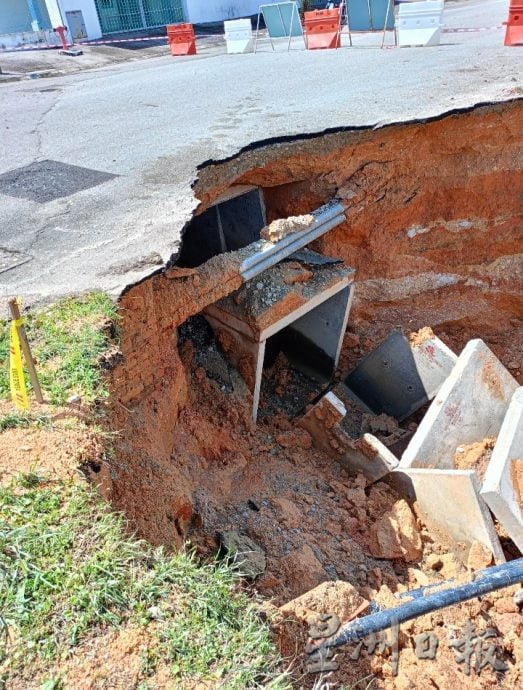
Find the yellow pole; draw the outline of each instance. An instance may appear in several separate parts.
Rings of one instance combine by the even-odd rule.
[[[27,368],[28,368],[32,386],[38,403],[42,404],[44,401],[39,382],[29,343],[24,326],[21,322],[21,315],[16,297],[9,300],[9,306],[12,318],[16,325],[17,330]]]

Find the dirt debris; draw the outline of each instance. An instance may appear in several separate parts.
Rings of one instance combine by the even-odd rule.
[[[343,623],[348,622],[368,609],[370,602],[362,597],[356,588],[348,583],[340,580],[321,584],[297,598],[281,606],[280,611],[284,614],[292,613],[295,617],[304,621],[309,624],[315,620],[319,614],[335,614]]]
[[[362,643],[351,643],[335,649],[338,670],[330,672],[325,679],[334,688],[349,687],[364,680],[362,687],[368,687],[384,690],[417,690],[421,688],[437,688],[451,690],[457,681],[467,690],[490,690],[496,686],[514,690],[519,689],[523,675],[523,665],[520,660],[523,649],[523,620],[514,599],[522,590],[513,587],[492,594],[485,598],[465,602],[460,605],[434,612],[401,624],[397,638],[397,657],[393,653],[394,637],[390,630],[376,636],[375,647],[370,638]],[[310,621],[307,610],[299,609],[300,598],[295,608],[302,618],[287,615],[274,629],[282,652],[303,649],[308,639]],[[312,689],[320,674],[306,674],[310,658],[303,654],[297,658],[296,676],[300,678],[297,687]],[[392,608],[401,602],[388,586],[382,585],[372,600],[381,608]],[[464,651],[467,639],[471,639],[470,654],[470,673],[466,673]],[[472,644],[483,637],[485,643],[480,647]],[[422,653],[430,646],[434,649],[432,655]],[[322,606],[321,597],[315,605],[319,610]],[[474,667],[484,662],[483,668]],[[496,670],[492,664],[505,671]]]
[[[282,415],[286,416],[291,419],[295,417],[313,400],[319,395],[324,386],[307,374],[293,367],[284,353],[280,351],[273,364],[267,367],[262,378],[260,400],[258,416],[260,420],[270,417],[279,419],[281,424]]]
[[[370,551],[374,557],[389,559],[402,558],[407,562],[417,561],[423,552],[421,537],[415,517],[406,501],[402,499],[394,503],[394,506],[370,527]]]
[[[428,340],[434,339],[435,335],[430,327],[425,327],[417,331],[409,333],[408,337],[410,342],[413,347],[418,347]]]
[[[271,242],[276,242],[293,233],[308,229],[314,222],[314,216],[307,214],[306,215],[292,216],[275,220],[261,230],[261,238]]]
[[[193,516],[187,524],[186,536],[204,553],[213,554],[217,547],[216,534],[224,528],[240,530],[259,545],[267,556],[267,569],[255,581],[255,588],[275,606],[283,607],[273,631],[282,652],[294,658],[297,687],[313,688],[315,676],[306,674],[307,656],[304,652],[311,610],[333,608],[341,612],[349,599],[342,590],[348,588],[364,601],[373,601],[384,607],[398,605],[397,594],[449,578],[467,579],[467,569],[415,519],[410,507],[383,481],[370,486],[363,476],[351,478],[331,459],[316,449],[279,441],[294,437],[294,426],[284,413],[267,417],[256,427],[249,426],[241,411],[246,402],[234,399],[205,375],[194,384],[195,369],[189,374],[191,401],[188,411],[181,416],[174,433],[178,448],[191,448],[190,476],[193,492]],[[329,678],[335,688],[374,675],[374,687],[385,690],[431,687],[432,678],[443,690],[452,689],[456,673],[463,675],[450,642],[462,635],[469,617],[483,630],[485,614],[504,635],[496,640],[500,657],[511,662],[506,688],[515,689],[523,669],[511,657],[521,643],[521,618],[510,591],[435,613],[401,627],[399,676],[394,676],[389,653],[367,655],[364,649],[358,660],[351,659],[355,645],[339,650],[340,669]],[[376,524],[391,524],[388,515],[394,516],[397,528],[394,556],[389,560],[369,555]],[[440,638],[440,652],[436,661],[418,659],[415,654],[415,636],[431,632]],[[466,690],[485,690],[496,686],[496,673],[485,668],[479,677],[462,676]],[[330,594],[323,597],[323,607],[309,592],[317,588]],[[205,431],[193,435],[203,423]],[[474,567],[484,564],[476,559]],[[406,556],[413,559],[408,567]]]
[[[512,463],[511,473],[514,486],[518,496],[519,502],[523,510],[523,459],[514,459]]]
[[[489,464],[496,441],[496,437],[490,437],[482,440],[465,445],[458,446],[454,458],[455,469],[474,469],[482,483]]]
[[[39,410],[40,414],[37,418],[45,421],[36,421],[26,428],[8,428],[1,432],[0,441],[1,454],[0,473],[0,485],[7,486],[17,474],[44,474],[53,479],[70,479],[76,477],[81,467],[88,473],[104,475],[108,468],[103,459],[103,445],[98,435],[90,429],[67,408],[60,409],[43,406]],[[0,406],[0,414],[13,413],[13,405],[5,403]]]

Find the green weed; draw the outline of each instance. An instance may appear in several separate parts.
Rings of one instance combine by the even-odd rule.
[[[102,329],[103,321],[116,319],[116,307],[107,295],[100,293],[92,293],[79,298],[68,298],[46,309],[24,316],[24,323],[34,356],[37,362],[37,370],[44,395],[53,404],[63,404],[70,395],[79,394],[87,403],[106,396],[100,369],[96,365],[96,360],[107,347],[107,336]],[[9,350],[9,321],[0,321],[0,398],[9,398],[8,354]]]
[[[46,426],[51,426],[51,419],[46,415],[34,415],[27,413],[10,413],[5,415],[0,415],[0,432],[14,428],[24,428],[35,427],[40,428]]]
[[[149,650],[143,661],[143,676],[150,676],[159,660],[169,660],[174,679],[214,679],[218,687],[233,689],[268,687],[279,690],[290,687],[288,678],[277,671],[277,658],[266,623],[262,621],[254,604],[243,594],[238,592],[236,576],[226,565],[217,563],[203,564],[190,554],[180,553],[169,555],[127,535],[124,517],[107,510],[106,505],[85,485],[73,482],[49,482],[36,475],[20,478],[9,488],[0,490],[0,581],[0,609],[10,642],[0,649],[0,661],[12,671],[35,660],[40,670],[50,669],[51,664],[90,633],[104,627],[131,624],[145,626],[155,619],[156,649]]]

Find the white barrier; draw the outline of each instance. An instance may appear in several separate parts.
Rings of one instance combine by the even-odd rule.
[[[399,46],[432,46],[439,45],[442,25],[442,16],[444,5],[444,0],[425,0],[417,2],[404,2],[399,5],[397,28],[397,41]]]
[[[239,19],[224,22],[225,37],[228,54],[243,53],[248,53],[253,52],[254,48],[253,33],[250,19]]]

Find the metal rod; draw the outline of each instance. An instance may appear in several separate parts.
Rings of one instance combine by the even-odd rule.
[[[349,13],[348,2],[345,0],[342,2],[343,8],[346,14],[346,22],[348,31],[349,39],[349,44],[351,48],[353,45],[351,32],[350,25]]]
[[[42,404],[44,401],[40,386],[29,343],[24,326],[19,321],[21,318],[19,307],[16,298],[9,299],[9,306],[12,318],[15,322],[23,353],[26,365],[28,369],[33,389],[38,403]]]
[[[256,31],[256,35],[254,47],[254,53],[256,53],[257,49],[258,38],[259,34],[259,28],[261,12],[261,8],[260,7],[258,14]]]
[[[293,27],[294,17],[295,10],[297,6],[295,2],[292,7],[291,16],[289,31],[288,52],[290,51],[292,36]]]
[[[282,29],[283,34],[285,37],[285,26],[282,14],[281,13],[280,5],[278,4],[276,4],[280,18]],[[290,40],[288,46],[288,52],[290,48]]]
[[[393,4],[394,0],[389,0],[387,6],[387,10],[386,14],[384,27],[382,41],[381,48],[383,49],[385,41],[387,28],[388,21],[391,4],[392,2]]]
[[[329,230],[342,223],[345,219],[343,204],[338,202],[322,207],[313,213],[315,219],[309,228],[295,233],[291,233],[274,244],[268,243],[243,261],[240,267],[240,272],[244,280],[248,280],[292,253],[313,241]]]
[[[324,646],[335,647],[362,639],[370,634],[390,628],[395,623],[401,623],[440,609],[466,601],[515,584],[523,582],[523,557],[513,561],[482,570],[476,576],[474,581],[414,599],[397,607],[376,613],[354,621],[340,628],[333,638],[329,638],[323,641]]]

